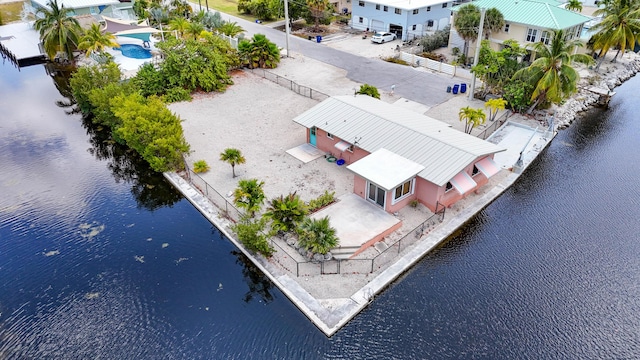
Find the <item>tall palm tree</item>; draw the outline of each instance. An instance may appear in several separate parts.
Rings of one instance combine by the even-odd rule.
[[[220,160],[226,162],[230,164],[232,168],[232,173],[234,178],[236,177],[235,170],[235,165],[240,164],[244,164],[246,160],[242,154],[240,150],[233,148],[226,148],[220,155]]]
[[[234,202],[237,206],[244,209],[249,212],[250,217],[254,217],[255,213],[259,211],[265,199],[265,195],[263,190],[264,182],[253,179],[244,179],[239,181],[238,186],[233,192]]]
[[[307,5],[310,11],[311,15],[314,19],[315,23],[314,24],[314,31],[319,31],[319,23],[320,19],[324,17],[325,13],[329,6],[328,0],[307,0]]]
[[[565,34],[563,30],[555,30],[552,35],[552,39],[549,45],[539,42],[534,44],[534,49],[537,55],[536,59],[529,67],[521,69],[514,74],[514,78],[522,80],[532,85],[534,90],[531,96],[532,105],[528,112],[530,112],[538,105],[546,102],[559,103],[576,91],[576,86],[579,79],[579,74],[571,65],[573,61],[588,64],[592,63],[593,59],[589,56],[585,54],[572,54],[575,48],[583,44],[577,39],[569,40],[565,40]]]
[[[200,23],[196,22],[189,22],[185,32],[189,35],[193,36],[193,39],[196,40],[201,37],[202,32],[205,31],[204,25]]]
[[[50,59],[54,59],[58,52],[64,52],[70,61],[74,62],[73,52],[77,47],[79,35],[81,31],[80,25],[76,19],[67,15],[67,9],[63,6],[58,6],[57,0],[50,0],[47,4],[49,8],[41,8],[38,12],[43,16],[35,21],[34,26],[39,33],[46,53]]]
[[[465,41],[463,54],[468,57],[469,42],[477,40],[479,29],[481,14],[480,8],[473,4],[467,4],[463,6],[455,13],[454,26],[459,36]],[[483,27],[483,32],[487,40],[491,34],[499,31],[503,28],[505,23],[503,14],[497,8],[491,8],[485,11],[485,17]]]
[[[78,49],[86,50],[86,55],[87,57],[94,53],[102,53],[106,47],[117,47],[118,44],[115,40],[115,36],[111,33],[107,32],[103,32],[99,25],[94,22],[91,26],[80,39],[80,41],[78,45]]]
[[[594,12],[594,16],[603,16],[602,21],[591,28],[595,31],[593,49],[600,50],[599,55],[602,59],[598,62],[597,69],[604,59],[604,57],[610,48],[618,48],[618,51],[611,62],[615,62],[620,53],[624,54],[626,48],[633,48],[640,34],[640,2],[632,0],[614,0],[607,2],[604,8],[600,8]]]
[[[566,3],[565,8],[567,10],[576,12],[580,13],[582,10],[582,4],[580,0],[570,0]]]

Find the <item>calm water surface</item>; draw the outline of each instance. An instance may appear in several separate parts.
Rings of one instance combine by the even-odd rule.
[[[203,217],[161,178],[148,170],[135,156],[109,141],[103,132],[72,113],[64,81],[47,75],[43,66],[26,67],[19,72],[8,64],[0,67],[0,342],[0,358],[23,359],[104,358],[112,359],[335,358],[426,358],[553,359],[640,358],[640,186],[636,178],[640,170],[638,147],[640,141],[639,102],[640,78],[635,78],[620,87],[609,112],[594,111],[560,134],[518,183],[382,294],[370,306],[330,340],[323,335]]]

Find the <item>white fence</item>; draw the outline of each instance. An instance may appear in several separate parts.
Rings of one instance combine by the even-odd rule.
[[[457,76],[461,77],[470,78],[470,73],[463,69],[458,68],[455,66],[442,62],[436,61],[426,58],[421,57],[411,53],[401,52],[400,55],[400,59],[406,62],[415,67],[420,66],[430,70],[435,71],[453,76]]]

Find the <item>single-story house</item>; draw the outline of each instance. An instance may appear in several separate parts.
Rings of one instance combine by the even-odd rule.
[[[307,128],[307,143],[345,162],[348,169],[354,173],[354,193],[378,205],[388,212],[394,213],[415,199],[434,212],[439,203],[448,207],[487,183],[489,178],[502,170],[492,161],[494,154],[506,150],[501,147],[455,129],[445,123],[407,109],[392,105],[365,95],[350,96],[333,96],[294,118],[295,122]]]
[[[444,0],[353,0],[352,9],[352,27],[355,29],[375,31],[388,31],[396,34],[398,39],[409,40],[426,35],[427,33],[442,29],[448,25],[451,17],[451,8],[455,2]]]
[[[505,20],[505,24],[501,31],[489,34],[493,50],[500,50],[504,41],[512,39],[525,46],[536,42],[550,43],[553,30],[564,30],[568,39],[580,39],[584,24],[591,20],[591,18],[564,8],[564,3],[553,0],[521,0],[515,1],[493,0],[479,0],[472,3],[478,7],[487,9],[495,8],[503,14]],[[449,48],[457,47],[462,50],[464,42],[459,36],[452,25]],[[453,8],[454,19],[458,9],[466,4],[462,4]],[[475,49],[475,40],[470,45],[470,49]]]
[[[58,0],[58,6],[65,6],[70,16],[79,15],[92,15],[101,21],[101,15],[122,19],[136,19],[135,15],[133,11],[133,0]],[[31,0],[31,3],[36,11],[40,8],[49,8],[48,4],[49,0]]]

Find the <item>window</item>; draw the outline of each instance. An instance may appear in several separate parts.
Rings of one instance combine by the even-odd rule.
[[[447,182],[446,186],[445,187],[445,193],[448,192],[453,189],[453,184],[452,186],[451,182]]]
[[[333,139],[333,135],[331,133],[327,133],[327,137],[330,139]]]
[[[446,2],[442,4],[442,8],[447,8],[447,3]]]
[[[427,26],[429,27],[433,27],[434,25],[434,21],[432,20],[428,20],[427,22]]]
[[[388,12],[388,6],[384,6],[383,9],[384,12]]]
[[[395,14],[401,14],[401,9],[397,8],[395,8]]]
[[[417,27],[418,26],[414,24],[413,26],[412,24],[412,30],[415,31]]]
[[[380,10],[380,5],[378,4],[376,4],[375,8],[376,10]]]
[[[506,33],[508,33],[509,32],[510,24],[506,23],[505,22],[504,31]]]
[[[580,37],[582,33],[583,25],[579,25],[577,26],[576,27],[575,38],[580,38]]]
[[[394,200],[396,201],[412,193],[412,186],[413,180],[410,180],[395,188],[394,195]]]
[[[358,20],[359,23],[363,23],[363,17],[359,17]]]
[[[526,42],[534,42],[536,41],[537,33],[537,29],[533,29],[529,28],[527,32]]]
[[[475,164],[472,171],[472,176],[474,176],[478,174],[479,172],[479,170]]]
[[[413,15],[414,13],[414,15],[419,13],[419,10],[418,9],[414,9],[412,12]]]
[[[354,149],[354,145],[350,145],[347,149],[347,151],[353,153]]]
[[[428,12],[432,9],[431,8],[429,5],[426,9],[427,13]]]
[[[542,31],[540,39],[540,43],[541,42],[545,44],[548,45],[550,41],[550,33],[547,31]]]
[[[364,7],[365,5],[364,1],[359,1],[358,5],[361,7]]]

